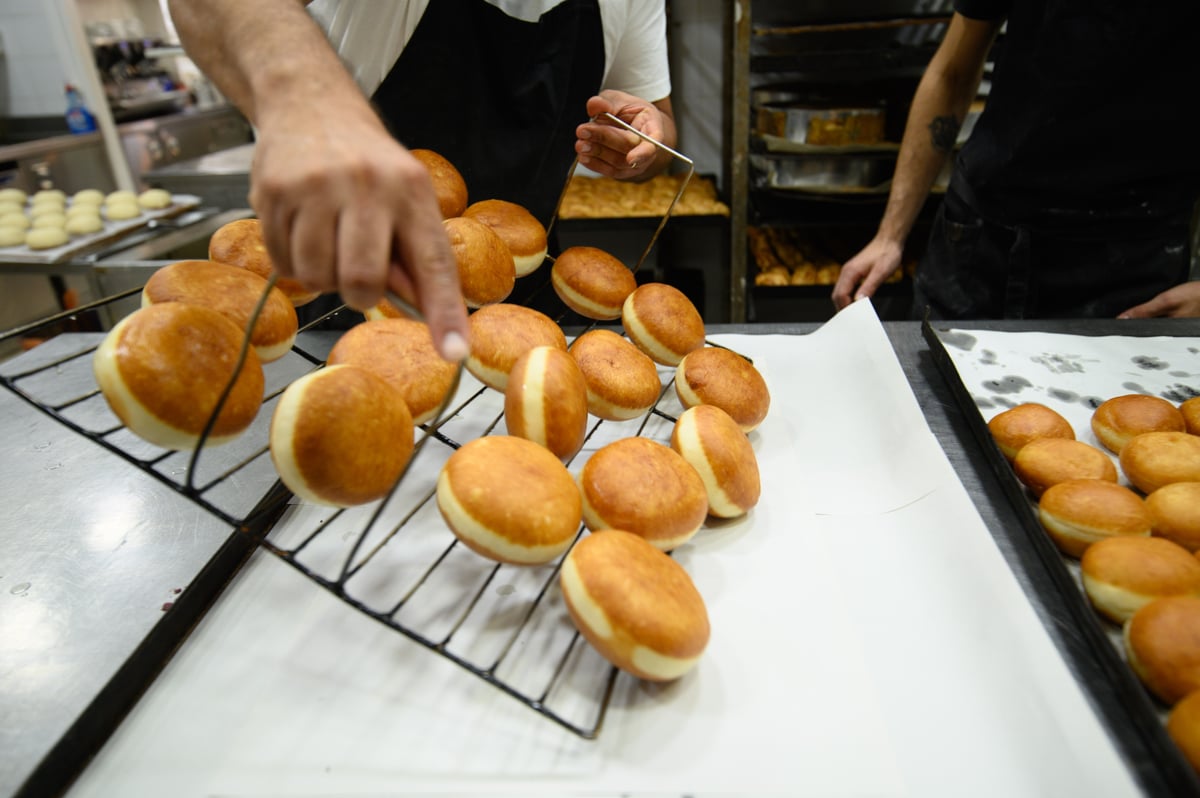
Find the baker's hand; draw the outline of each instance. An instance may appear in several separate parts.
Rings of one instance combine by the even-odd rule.
[[[832,293],[832,301],[839,311],[860,298],[873,296],[876,291],[901,265],[903,248],[901,244],[884,239],[875,238],[866,247],[843,265]]]
[[[326,97],[326,106],[314,115],[311,106],[295,114],[260,119],[249,199],[263,226],[264,238],[277,271],[313,290],[339,293],[348,306],[362,311],[376,304],[388,288],[413,302],[423,312],[440,353],[449,360],[461,360],[467,353],[467,321],[456,266],[427,170],[389,135],[367,104],[358,97],[341,101]]]
[[[675,147],[675,129],[669,98],[653,103],[630,94],[613,90],[606,90],[587,100],[588,117],[596,119],[578,126],[575,148],[582,165],[602,175],[626,180],[647,178],[659,172],[670,163],[671,155],[603,117],[604,112],[611,114],[647,136],[670,147]]]
[[[1150,318],[1159,317],[1200,317],[1200,281],[1192,281],[1175,286],[1163,292],[1146,302],[1131,308],[1118,315],[1120,319]]]

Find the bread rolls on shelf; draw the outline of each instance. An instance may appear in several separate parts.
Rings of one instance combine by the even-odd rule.
[[[1044,437],[1075,439],[1075,433],[1071,425],[1061,414],[1040,403],[1023,403],[997,414],[988,423],[988,429],[1003,455],[1011,462],[1022,446],[1034,439]]]
[[[468,316],[470,353],[465,363],[466,369],[484,384],[503,393],[506,389],[509,373],[519,357],[537,346],[551,346],[563,351],[567,350],[566,338],[560,327],[545,314],[527,307],[505,303],[497,303],[482,307]]]
[[[165,302],[134,311],[111,329],[93,356],[93,373],[107,404],[133,434],[155,445],[172,450],[189,450],[195,448],[234,373],[244,341],[244,333],[226,317],[212,308],[175,302]],[[216,446],[235,439],[254,421],[263,400],[264,378],[259,358],[250,347],[231,390],[205,443]]]
[[[1098,406],[1091,417],[1091,427],[1097,438],[1104,447],[1117,454],[1135,436],[1145,432],[1160,431],[1184,432],[1184,420],[1178,408],[1170,402],[1159,397],[1140,394],[1130,394],[1110,398]]]
[[[275,270],[263,237],[261,223],[258,219],[243,219],[230,222],[217,229],[209,239],[208,256],[210,260],[242,268],[264,279],[269,279]],[[320,297],[320,292],[308,289],[295,279],[279,277],[274,285],[298,308]]]
[[[514,289],[516,276],[513,256],[505,243],[491,228],[479,221],[465,217],[447,218],[443,223],[456,259],[462,294],[468,307],[475,308],[503,301]]]
[[[698,405],[682,412],[674,425],[671,437],[671,447],[696,469],[704,484],[708,500],[709,514],[721,518],[741,517],[757,504],[761,494],[760,478],[757,461],[752,445],[740,426],[725,411],[714,405]]]
[[[364,321],[342,334],[327,356],[327,365],[353,365],[371,372],[382,378],[400,393],[412,416],[414,424],[419,425],[432,420],[452,385],[457,365],[441,358],[434,346],[428,325],[420,321],[404,318],[381,318]]]
[[[1120,463],[1127,480],[1144,493],[1149,494],[1165,485],[1177,482],[1200,482],[1200,437],[1181,432],[1149,432],[1133,437],[1120,452]]]
[[[530,565],[550,562],[568,548],[580,530],[581,516],[580,494],[573,478],[561,461],[543,446],[516,436],[489,435],[466,443],[447,460],[439,475],[436,492],[438,508],[450,529],[462,543],[480,555],[499,562]]]
[[[687,354],[680,362],[676,370],[675,390],[685,409],[701,405],[715,405],[728,413],[745,432],[754,431],[767,416],[770,405],[770,394],[762,375],[749,360],[733,351],[719,347],[702,347]]]
[[[463,212],[463,216],[485,224],[503,240],[513,257],[516,277],[527,276],[539,268],[547,256],[547,237],[545,227],[523,206],[503,200],[489,199],[470,204]]]
[[[209,307],[223,314],[242,330],[246,330],[254,311],[268,286],[268,282],[254,273],[226,264],[204,260],[189,260],[174,263],[156,270],[144,287],[142,293],[142,306],[168,302],[181,302]],[[261,361],[268,362],[279,359],[291,349],[299,327],[295,307],[277,288],[271,287],[251,336],[251,342]]]
[[[437,152],[427,149],[412,149],[409,153],[425,167],[429,174],[440,210],[444,219],[461,216],[468,205],[468,190],[463,177],[452,163]]]
[[[625,301],[638,286],[633,272],[614,256],[596,247],[574,246],[563,251],[555,261],[551,271],[552,285],[558,295],[569,308],[587,318],[598,320],[620,319]]]
[[[679,678],[695,667],[709,642],[710,626],[704,601],[688,574],[677,562],[636,535],[624,531],[612,530],[591,533],[578,542],[565,557],[560,574],[560,585],[572,621],[593,647],[613,665],[639,678],[654,681],[669,681]]]
[[[701,316],[687,296],[674,287],[660,283],[647,283],[634,290],[624,302],[621,316],[625,331],[633,343],[657,363],[668,366],[677,366],[684,356],[704,345],[705,330]]]
[[[1084,551],[1080,562],[1082,582],[1087,596],[1097,610],[1114,623],[1123,624],[1138,610],[1156,598],[1180,595],[1200,595],[1200,560],[1183,547],[1162,538],[1135,536],[1120,536],[1107,538],[1094,543]]]
[[[282,394],[272,416],[270,431],[270,454],[280,478],[293,493],[306,501],[326,506],[349,507],[380,499],[389,492],[405,469],[414,449],[414,424],[401,394],[375,374],[351,365],[335,365],[314,371],[292,382]]]
[[[663,387],[653,360],[629,341],[612,330],[604,329],[593,329],[582,334],[572,342],[569,352],[578,365],[585,381],[587,408],[592,415],[604,420],[621,421],[639,417],[649,411],[658,399]]]
[[[1175,596],[1155,599],[1137,611],[1124,626],[1124,643],[1129,664],[1148,689],[1169,707],[1188,694],[1200,688],[1200,596]]]
[[[1060,482],[1082,479],[1097,479],[1117,483],[1118,477],[1115,465],[1106,453],[1095,447],[1080,441],[1060,438],[1038,438],[1024,445],[1018,452],[1012,464],[1017,478],[1038,498],[1048,488]]]
[[[692,465],[668,446],[642,437],[632,437],[618,440],[604,446],[591,455],[580,472],[579,483],[583,501],[583,518],[590,530],[619,529],[640,535],[657,548],[670,551],[683,544],[699,531],[708,513],[708,498],[703,481]]]
[[[570,354],[551,346],[540,346],[529,350],[517,360],[510,374],[505,393],[505,421],[509,434],[541,444],[562,461],[568,461],[582,448],[587,432],[588,409],[587,386],[580,368]]]

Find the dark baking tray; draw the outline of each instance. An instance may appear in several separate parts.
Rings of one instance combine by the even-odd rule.
[[[1200,796],[1200,779],[1165,731],[1158,706],[1117,651],[1108,634],[1065,563],[1064,558],[1044,532],[1026,492],[995,443],[940,336],[939,329],[995,329],[1052,332],[1081,335],[1195,336],[1200,333],[1200,322],[1165,320],[1160,323],[1132,325],[1127,322],[1043,322],[1013,325],[959,322],[949,323],[922,323],[921,331],[935,365],[967,423],[995,481],[1007,499],[1025,543],[1041,565],[1041,576],[1034,585],[1044,604],[1055,607],[1056,622],[1083,647],[1101,678],[1081,680],[1083,687],[1129,762],[1132,772],[1149,795]]]

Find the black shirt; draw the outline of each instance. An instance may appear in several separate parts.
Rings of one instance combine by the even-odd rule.
[[[1111,233],[1114,228],[1151,235],[1165,223],[1186,223],[1200,190],[1200,139],[1194,121],[1194,93],[1200,84],[1200,3],[1195,0],[955,0],[955,11],[972,19],[1007,20],[1007,29],[998,47],[990,91],[984,111],[958,157],[955,170],[978,210],[998,222],[1085,235]]]

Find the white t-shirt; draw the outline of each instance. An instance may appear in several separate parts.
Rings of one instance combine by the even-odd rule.
[[[419,22],[430,0],[410,0],[406,2],[381,2],[377,0],[313,0],[308,10],[326,32],[332,45],[365,93],[370,96],[388,74]],[[606,58],[602,88],[620,90],[651,101],[657,101],[669,96],[671,88],[667,52],[665,9],[662,0],[598,0],[602,23]],[[533,22],[563,0],[484,0],[512,17]]]

